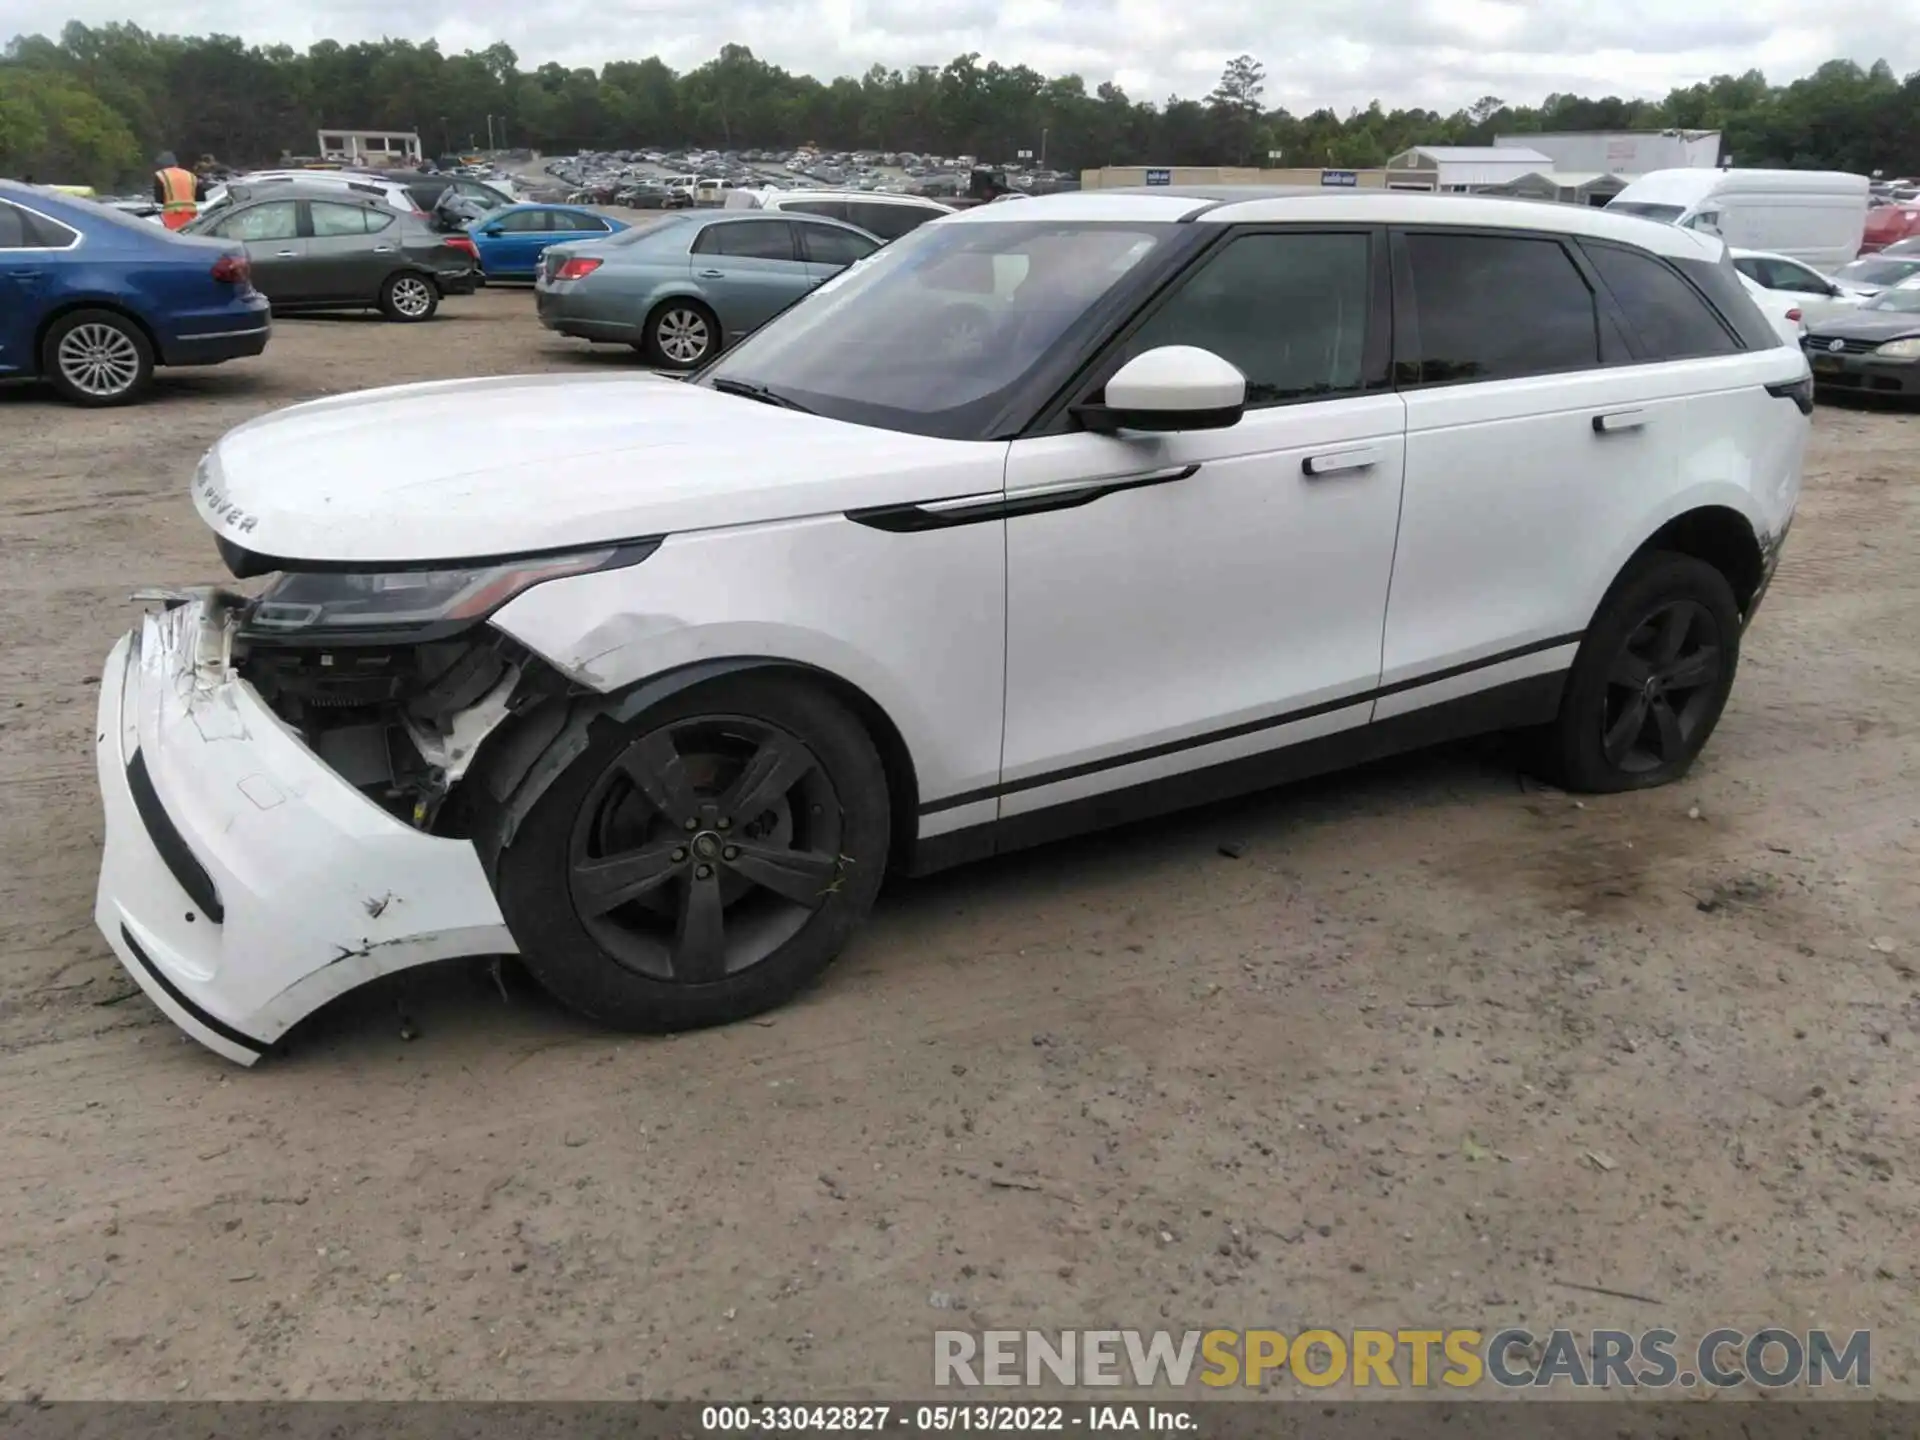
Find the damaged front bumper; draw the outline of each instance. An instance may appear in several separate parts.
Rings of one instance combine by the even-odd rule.
[[[512,953],[516,950],[472,842],[417,831],[375,803],[320,760],[231,667],[232,597],[208,590],[148,616],[111,651],[102,679],[96,745],[106,832],[95,919],[110,946],[145,993],[187,1033],[229,1059],[249,1065],[298,1020],[329,1000],[380,974],[452,956]]]

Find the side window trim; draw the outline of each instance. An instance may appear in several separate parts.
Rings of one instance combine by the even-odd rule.
[[[1628,320],[1625,312],[1592,265],[1587,254],[1588,247],[1608,249],[1651,260],[1671,274],[1698,298],[1709,314],[1728,336],[1735,348],[1734,353],[1746,353],[1750,348],[1738,330],[1708,295],[1677,267],[1664,257],[1653,252],[1590,237],[1580,237],[1575,244],[1578,264],[1599,296],[1605,296],[1617,315],[1617,323],[1635,357],[1635,363],[1663,363],[1666,358],[1651,353],[1643,338]],[[1725,357],[1695,356],[1696,360]]]
[[[1118,357],[1135,335],[1177,296],[1211,262],[1237,241],[1262,236],[1361,234],[1368,238],[1368,314],[1359,385],[1337,393],[1248,402],[1248,413],[1326,402],[1384,391],[1390,387],[1389,360],[1392,338],[1385,226],[1360,223],[1300,222],[1217,226],[1222,233],[1152,291],[1110,335],[1076,381],[1060,414],[1102,389],[1117,366]]]
[[[1569,233],[1498,227],[1415,225],[1391,226],[1393,294],[1393,385],[1400,391],[1435,389],[1552,375],[1574,375],[1634,361],[1630,359],[1609,361],[1605,322],[1609,320],[1632,358],[1638,341],[1613,297],[1606,291]],[[1558,246],[1587,289],[1595,312],[1595,362],[1591,365],[1532,372],[1525,376],[1467,377],[1430,381],[1420,378],[1422,349],[1419,332],[1416,295],[1407,237],[1418,234],[1550,242]]]
[[[295,238],[314,238],[314,228],[312,222],[310,200],[302,199],[295,202]]]

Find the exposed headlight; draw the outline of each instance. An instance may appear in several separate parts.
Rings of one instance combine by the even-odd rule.
[[[1920,336],[1891,341],[1878,346],[1874,353],[1881,356],[1904,359],[1920,358]]]
[[[482,563],[458,568],[372,571],[302,571],[281,573],[258,597],[245,613],[242,630],[249,638],[326,641],[420,639],[456,632],[480,621],[513,598],[543,581],[635,564],[659,546],[657,539],[585,551]]]

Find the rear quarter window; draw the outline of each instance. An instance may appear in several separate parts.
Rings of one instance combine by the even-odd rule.
[[[1734,331],[1747,350],[1771,348],[1780,342],[1777,333],[1742,285],[1730,257],[1724,253],[1718,261],[1676,258],[1671,261],[1675,268],[1692,283]]]
[[[1644,252],[1598,243],[1586,243],[1582,247],[1639,341],[1640,360],[1653,361],[1701,358],[1732,353],[1741,348],[1733,334],[1694,286],[1659,258]]]

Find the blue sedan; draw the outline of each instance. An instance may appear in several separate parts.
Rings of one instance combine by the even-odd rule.
[[[0,377],[42,377],[67,399],[90,407],[123,404],[139,397],[149,385],[155,365],[198,366],[262,353],[270,335],[269,302],[252,287],[246,249],[230,241],[176,235],[154,222],[40,188],[0,180]]]
[[[474,222],[468,230],[480,257],[482,272],[488,280],[513,279],[532,281],[536,276],[544,250],[552,244],[599,239],[629,227],[624,223],[575,206],[536,203],[501,207]]]

